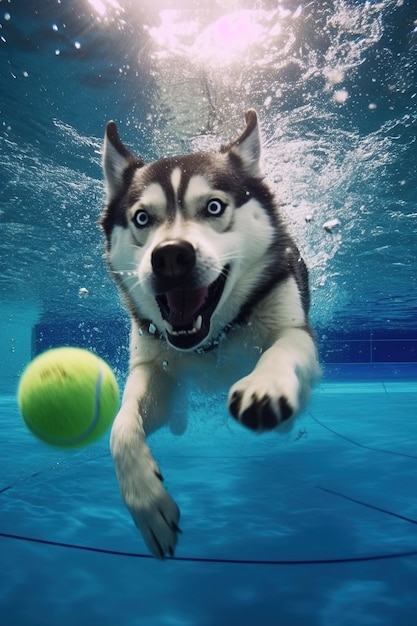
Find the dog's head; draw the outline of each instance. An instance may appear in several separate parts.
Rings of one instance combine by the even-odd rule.
[[[106,206],[101,219],[107,242],[107,258],[110,269],[124,295],[132,314],[139,322],[149,319],[172,347],[182,351],[193,350],[209,344],[235,319],[260,282],[267,263],[265,254],[273,243],[277,218],[271,193],[263,181],[260,160],[261,147],[257,113],[251,110],[246,113],[246,128],[236,140],[215,153],[200,153],[163,159],[147,164],[130,152],[120,141],[115,122],[109,122],[106,129],[103,162],[107,190]]]

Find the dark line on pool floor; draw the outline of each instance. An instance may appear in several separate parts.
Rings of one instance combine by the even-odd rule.
[[[411,550],[396,553],[375,555],[367,555],[352,557],[326,558],[320,559],[282,560],[264,560],[217,558],[193,557],[169,557],[166,561],[198,563],[214,564],[249,565],[265,565],[288,566],[345,564],[412,557],[417,556],[417,550]],[[102,554],[132,558],[147,559],[155,559],[149,554],[129,552],[93,547],[48,540],[0,532],[0,537],[8,539],[50,546]]]
[[[417,460],[417,456],[401,452],[397,452],[392,450],[388,450],[375,447],[369,445],[363,444],[340,433],[328,426],[318,419],[308,410],[308,413],[312,420],[325,429],[340,438],[346,441],[355,446],[372,451],[381,453],[408,458]]]
[[[319,489],[323,491],[340,497],[346,500],[360,505],[391,516],[401,520],[412,524],[417,525],[417,520],[412,519],[402,515],[382,508],[364,501],[359,500],[336,491],[331,489],[319,486],[315,486]]]

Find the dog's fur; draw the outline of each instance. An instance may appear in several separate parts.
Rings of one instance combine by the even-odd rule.
[[[169,422],[175,432],[183,432],[186,424],[182,398],[185,380],[191,377],[206,394],[216,388],[229,390],[228,405],[231,414],[238,422],[254,431],[269,431],[290,420],[306,405],[312,384],[319,374],[316,349],[308,319],[309,299],[307,269],[280,216],[274,195],[264,181],[261,165],[261,144],[257,113],[251,110],[246,113],[246,128],[236,140],[216,153],[200,153],[164,159],[148,164],[134,156],[120,141],[115,122],[109,122],[106,130],[103,161],[107,196],[101,222],[106,238],[106,256],[110,271],[118,286],[131,316],[130,373],[125,387],[122,405],[112,428],[111,447],[122,496],[150,551],[158,558],[173,555],[179,531],[179,509],[162,485],[162,476],[146,442],[146,436]]]

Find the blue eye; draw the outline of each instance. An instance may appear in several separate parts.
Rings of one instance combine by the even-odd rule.
[[[136,210],[135,216],[134,214],[133,221],[134,223],[137,228],[144,228],[148,226],[150,222],[150,217],[147,211],[141,209],[137,211]]]
[[[216,198],[214,198],[209,201],[206,206],[206,211],[208,215],[216,217],[221,216],[224,212],[227,206],[227,204],[221,200]]]

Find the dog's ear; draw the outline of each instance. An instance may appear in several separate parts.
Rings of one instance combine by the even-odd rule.
[[[106,126],[103,150],[103,159],[102,161],[106,184],[107,200],[109,202],[115,198],[122,188],[125,180],[126,173],[129,169],[142,167],[145,163],[129,151],[120,140],[117,127],[115,121],[109,121]]]
[[[222,148],[222,152],[229,152],[237,155],[240,159],[246,172],[253,177],[260,178],[264,177],[261,159],[261,140],[258,116],[255,110],[251,109],[245,113],[246,128],[236,140],[227,146]]]

